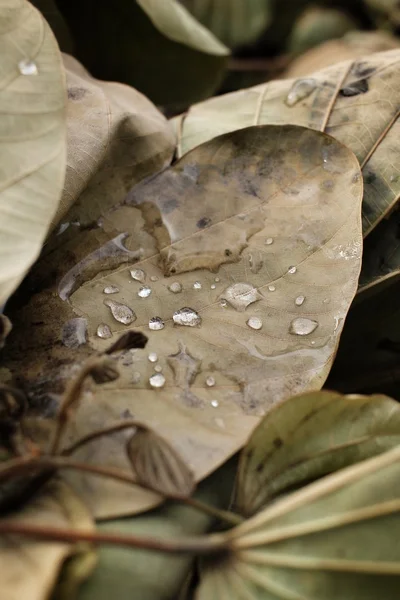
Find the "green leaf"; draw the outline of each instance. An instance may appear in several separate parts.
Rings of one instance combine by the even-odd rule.
[[[241,514],[252,515],[277,496],[337,470],[385,451],[400,443],[400,408],[397,402],[384,396],[343,396],[334,392],[322,391],[302,395],[286,401],[270,412],[261,422],[252,434],[241,455],[236,488],[236,506]]]
[[[134,86],[157,104],[183,106],[210,95],[220,83],[230,51],[189,14],[177,0],[117,0],[112,5],[106,0],[86,0],[83,5],[76,0],[59,0],[58,5],[67,21],[75,40],[77,56],[96,77],[124,82]]]
[[[2,58],[1,69],[0,110],[2,115],[0,130],[0,161],[1,165],[0,188],[0,307],[17,287],[32,264],[37,258],[60,200],[66,164],[65,97],[65,85],[59,50],[50,29],[39,12],[24,0],[9,0],[4,3],[0,16],[0,51]]]
[[[397,540],[400,534],[400,446],[390,451],[342,470],[287,496],[228,533],[230,552],[221,558],[216,557],[204,566],[196,600],[302,600],[335,600],[339,598],[355,600],[398,600],[398,577],[400,573],[400,548]]]

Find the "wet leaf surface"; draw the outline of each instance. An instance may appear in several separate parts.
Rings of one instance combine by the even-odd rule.
[[[24,0],[19,2],[6,1],[0,19],[0,45],[3,58],[1,69],[0,110],[2,114],[0,136],[1,185],[0,191],[0,306],[2,306],[21,281],[29,268],[37,258],[60,200],[66,159],[65,85],[59,50],[49,27],[40,13]]]
[[[388,452],[340,471],[285,497],[231,531],[231,554],[205,565],[195,600],[243,600],[266,600],[289,599],[298,600],[350,598],[357,600],[375,600],[379,598],[394,600],[398,597],[398,576],[400,569],[400,556],[398,544],[392,543],[399,533],[400,521],[399,517],[400,501],[399,479],[400,467],[400,448],[396,447]]]
[[[66,443],[125,417],[138,419],[166,439],[194,472],[196,480],[201,479],[239,449],[261,416],[279,401],[303,390],[320,388],[329,370],[347,310],[355,291],[360,267],[361,242],[360,219],[361,183],[357,161],[351,152],[325,134],[291,126],[250,128],[214,140],[191,153],[168,170],[134,188],[124,205],[110,213],[115,223],[135,223],[139,233],[129,238],[132,244],[130,263],[125,264],[126,252],[121,258],[102,253],[98,272],[84,269],[72,290],[63,260],[63,245],[43,258],[45,265],[57,259],[59,296],[69,289],[69,304],[54,296],[54,287],[33,296],[30,304],[18,311],[20,326],[8,351],[10,369],[18,368],[18,355],[28,347],[31,363],[25,365],[33,402],[43,414],[44,397],[50,403],[71,375],[72,366],[59,369],[59,363],[71,362],[71,353],[55,339],[68,310],[86,318],[89,344],[74,350],[77,361],[94,349],[104,351],[110,342],[96,334],[99,324],[107,324],[113,336],[132,328],[145,333],[149,339],[145,349],[129,350],[118,357],[122,377],[83,397]],[[133,513],[154,503],[155,495],[121,484],[72,472],[64,476],[80,490],[98,517]],[[80,449],[77,458],[97,464],[118,466],[130,471],[124,450],[127,437],[120,433]],[[25,334],[40,318],[43,324],[35,341]],[[164,325],[155,329],[149,325],[156,316]],[[126,308],[136,317],[125,325]],[[116,294],[104,294],[105,287],[119,288]],[[143,257],[132,266],[134,252]],[[75,251],[89,252],[82,242]]]
[[[385,451],[400,444],[400,412],[398,403],[386,396],[343,396],[334,392],[322,391],[302,395],[286,401],[270,412],[261,422],[252,434],[241,455],[237,481],[235,506],[243,515],[253,515],[276,497],[330,473]]]

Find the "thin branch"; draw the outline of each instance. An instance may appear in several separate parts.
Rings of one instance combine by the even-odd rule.
[[[344,70],[342,75],[338,81],[331,98],[326,109],[323,121],[320,128],[320,132],[324,132],[327,126],[335,103],[337,99],[339,93],[352,67],[354,63],[350,61],[350,64]]]
[[[92,441],[115,432],[121,431],[125,429],[135,428],[139,426],[145,426],[140,421],[134,420],[126,420],[114,424],[107,427],[90,433],[76,441],[75,443],[68,447],[64,449],[61,453],[62,456],[69,456],[79,449],[83,446]]]

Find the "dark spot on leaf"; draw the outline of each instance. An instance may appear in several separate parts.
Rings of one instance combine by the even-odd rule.
[[[178,207],[178,203],[176,199],[171,199],[167,200],[163,203],[162,208],[164,214],[168,214],[170,213]]]
[[[365,66],[365,62],[361,62],[361,63],[355,65],[354,72],[354,74],[358,77],[366,78],[367,77],[371,75],[376,71],[375,67]]]
[[[144,334],[138,331],[128,331],[120,336],[116,342],[109,347],[105,352],[105,354],[111,354],[118,351],[138,348],[142,349],[146,346],[148,339]]]
[[[365,93],[369,90],[368,81],[365,79],[361,79],[352,83],[351,83],[340,90],[340,95],[346,97],[350,97]]]
[[[211,219],[207,217],[202,217],[197,223],[197,227],[201,229],[208,227],[211,223]]]
[[[279,448],[283,445],[283,441],[282,439],[278,437],[273,440],[273,443],[274,447],[278,449]]]
[[[376,174],[371,171],[370,171],[366,173],[364,180],[366,184],[370,184],[374,182],[376,179]],[[363,207],[364,209],[364,206]]]
[[[245,181],[241,181],[241,186],[244,192],[255,197],[258,197],[258,194],[254,184],[251,181],[247,180],[243,180]]]
[[[229,257],[230,255],[231,257],[232,253],[230,249],[225,249],[225,256]]]
[[[68,99],[75,101],[78,101],[82,99],[86,94],[86,89],[78,87],[70,87],[67,92],[68,96]]]
[[[322,189],[326,191],[332,191],[334,187],[334,181],[330,179],[323,181],[320,186],[321,188]]]

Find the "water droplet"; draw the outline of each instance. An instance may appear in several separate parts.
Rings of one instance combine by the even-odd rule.
[[[148,286],[142,286],[139,290],[137,295],[142,298],[145,298],[149,297],[152,291],[150,287]]]
[[[311,334],[318,326],[318,322],[314,320],[306,318],[296,318],[291,322],[289,330],[290,334],[305,336]]]
[[[154,282],[158,281],[158,277],[154,275],[150,277],[150,279],[153,283]]]
[[[65,346],[69,348],[77,348],[82,345],[86,344],[87,338],[87,319],[79,317],[68,320],[64,325],[62,331],[62,341]]]
[[[206,384],[208,387],[212,387],[214,386],[216,382],[214,377],[210,376],[209,375],[206,379]]]
[[[261,319],[258,317],[250,317],[247,321],[247,325],[251,328],[255,330],[257,330],[261,329],[263,324]]]
[[[296,306],[300,306],[304,303],[305,299],[305,297],[301,295],[295,299],[295,304]]]
[[[164,328],[165,324],[162,318],[157,316],[150,319],[148,324],[149,328],[150,329],[154,331],[160,330]]]
[[[227,301],[223,299],[221,299],[220,304],[221,307],[225,308],[227,305]]]
[[[211,284],[210,288],[211,286],[211,289],[215,290],[213,289],[216,289],[216,285],[215,284]]]
[[[268,245],[272,245],[274,240],[272,239],[274,238],[270,237],[266,239],[265,244]]]
[[[220,278],[219,277],[215,277],[214,281],[218,283],[219,281],[220,283]]]
[[[314,91],[317,86],[316,80],[312,78],[306,79],[301,79],[295,82],[292,86],[285,100],[287,106],[291,107],[307,97]]]
[[[19,71],[22,75],[38,75],[38,69],[36,63],[29,59],[23,59],[18,63],[18,67]]]
[[[132,279],[134,279],[134,280],[142,283],[144,282],[146,277],[146,273],[141,269],[131,269],[130,272]]]
[[[216,400],[212,400],[211,403],[212,407],[216,408],[217,407],[219,406],[219,402]]]
[[[277,288],[273,285],[269,285],[268,288],[268,289],[270,292],[274,292],[276,289]]]
[[[151,362],[157,362],[158,358],[157,354],[155,352],[151,352],[148,356],[148,360]]]
[[[107,324],[103,323],[97,327],[97,336],[103,339],[107,339],[112,337],[112,333],[110,328]]]
[[[196,311],[191,308],[187,307],[183,307],[177,311],[173,314],[173,320],[175,324],[184,326],[188,326],[193,327],[201,325],[202,320],[200,316]]]
[[[134,371],[132,374],[131,382],[134,384],[138,383],[140,382],[141,376],[140,372]]]
[[[201,282],[197,281],[195,283],[194,281],[193,288],[198,290],[202,288],[202,286]]]
[[[296,266],[290,266],[288,270],[289,275],[290,274],[293,274],[297,272],[297,270]]]
[[[119,322],[123,324],[127,325],[131,323],[137,319],[136,315],[132,309],[125,305],[111,300],[104,300],[104,304],[109,307],[114,318]]]
[[[161,365],[156,365],[154,368],[155,371],[158,372],[162,372],[163,368]]]
[[[155,388],[162,388],[165,384],[166,381],[164,375],[161,373],[155,373],[149,378],[149,382],[152,387]]]
[[[120,291],[118,287],[111,285],[110,286],[106,286],[103,291],[104,294],[114,294],[119,292]]]
[[[168,288],[172,293],[178,293],[182,292],[182,285],[178,282],[172,282]]]
[[[223,293],[223,299],[227,301],[234,308],[239,311],[244,311],[246,307],[260,299],[260,296],[257,290],[252,284],[240,282],[241,283],[236,283],[228,287]]]

